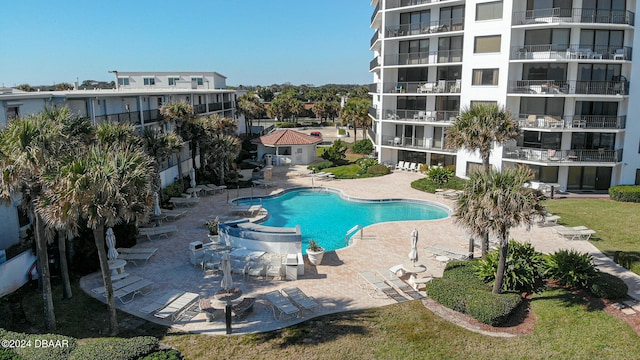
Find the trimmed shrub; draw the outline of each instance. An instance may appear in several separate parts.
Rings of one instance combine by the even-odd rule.
[[[168,204],[168,200],[172,197],[180,197],[184,190],[182,184],[178,181],[174,183],[170,185],[169,185],[162,190],[163,196],[163,201]]]
[[[559,280],[562,285],[573,287],[586,287],[589,282],[598,274],[592,262],[592,257],[587,253],[580,253],[574,250],[570,250],[562,249],[546,257],[545,272],[549,279]]]
[[[366,158],[360,158],[355,161],[355,163],[359,166],[365,171],[371,166],[378,164],[378,162],[376,159],[368,158],[364,157]]]
[[[367,169],[366,173],[370,175],[379,176],[386,175],[390,173],[390,170],[384,165],[380,164],[376,164],[376,165],[371,166]]]
[[[70,359],[75,359],[79,360],[83,359],[106,360],[130,360],[137,359],[154,351],[158,348],[158,340],[154,337],[144,336],[129,338],[114,338],[100,339],[78,346],[71,355]]]
[[[435,183],[441,185],[447,184],[454,176],[454,172],[447,168],[441,167],[431,167],[428,172],[428,178]]]
[[[20,360],[20,357],[11,350],[10,349],[0,348],[0,360]]]
[[[475,319],[485,324],[495,326],[503,324],[520,304],[523,300],[519,294],[513,293],[494,294],[487,291],[476,291],[468,294],[466,298],[466,311]]]
[[[340,140],[335,140],[331,147],[325,148],[321,156],[325,160],[333,162],[334,164],[338,163],[346,158],[346,153],[347,147],[346,143]]]
[[[172,349],[168,350],[163,350],[152,353],[146,356],[141,358],[140,360],[180,360],[181,358],[180,352],[176,350]]]
[[[609,194],[611,199],[616,201],[625,202],[636,202],[636,203],[640,202],[640,186],[634,185],[624,185],[620,186],[616,186],[609,189]]]
[[[475,273],[475,268],[477,260],[473,261],[452,261],[447,264],[444,271],[443,278],[454,281],[460,282],[466,284],[467,287],[474,289],[489,289]]]
[[[411,187],[415,189],[431,193],[435,193],[435,190],[439,188],[458,189],[463,189],[464,185],[468,180],[466,180],[456,177],[451,178],[448,183],[442,185],[437,183],[433,181],[430,178],[426,177],[412,182]]]
[[[628,287],[624,281],[617,277],[608,273],[598,272],[597,275],[590,280],[588,286],[589,291],[596,297],[607,299],[617,299],[626,298],[628,291]]]
[[[466,312],[465,302],[468,289],[464,283],[452,280],[441,278],[435,278],[426,284],[426,294],[446,307],[459,312]]]
[[[502,289],[504,291],[534,291],[540,289],[543,284],[543,280],[545,260],[543,254],[537,252],[531,244],[527,243],[521,243],[511,240],[509,243]],[[495,275],[498,269],[499,255],[499,251],[493,251],[488,254],[486,259],[479,260],[475,269],[478,276],[482,278],[485,282],[492,283],[495,281]]]
[[[68,359],[69,356],[76,347],[77,343],[75,338],[54,334],[29,334],[12,332],[0,329],[0,340],[14,340],[23,341],[31,346],[21,347],[17,347],[12,350],[20,359],[31,360],[48,359],[46,360]],[[57,346],[44,346],[50,344],[59,345]]]
[[[332,167],[334,166],[333,162],[329,161],[323,161],[321,162],[309,165],[308,168],[310,170],[321,170]]]
[[[373,150],[373,146],[372,142],[368,139],[363,139],[355,142],[352,148],[353,153],[364,154],[370,154]]]

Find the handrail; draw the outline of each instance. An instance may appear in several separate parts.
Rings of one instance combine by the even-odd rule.
[[[362,226],[358,224],[359,225],[356,225],[347,231],[345,235],[345,245],[348,246],[350,241],[349,240],[351,235],[359,230],[361,231],[361,237],[362,235],[362,230],[363,230]]]

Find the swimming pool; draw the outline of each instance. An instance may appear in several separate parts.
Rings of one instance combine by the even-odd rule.
[[[304,251],[309,240],[314,239],[327,251],[339,249],[347,246],[345,239],[346,233],[356,225],[364,227],[375,223],[396,221],[415,220],[431,220],[445,218],[450,215],[450,210],[444,205],[423,201],[399,199],[366,200],[347,197],[342,195],[339,191],[326,188],[298,188],[286,190],[279,194],[257,198],[241,198],[234,201],[238,204],[256,204],[261,201],[263,207],[268,210],[269,216],[262,225],[282,227],[293,227],[300,225],[303,240],[302,247]]]

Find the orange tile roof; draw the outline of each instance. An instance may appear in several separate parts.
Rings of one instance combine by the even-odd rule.
[[[316,144],[322,142],[322,139],[308,135],[292,130],[287,129],[274,132],[263,136],[257,139],[253,140],[253,143],[274,146],[299,145],[309,145]]]

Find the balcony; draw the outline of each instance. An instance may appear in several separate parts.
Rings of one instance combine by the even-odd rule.
[[[595,162],[599,163],[612,163],[621,161],[622,150],[592,149],[578,149],[566,150],[544,149],[535,148],[517,147],[503,150],[503,159],[521,160],[538,162],[553,163]]]
[[[556,45],[549,44],[545,45],[536,45],[514,46],[511,49],[510,60],[578,60],[582,62],[586,60],[591,61],[601,60],[612,61],[631,61],[632,47],[624,47],[620,48],[616,47],[599,46],[591,47],[584,45],[575,44],[569,45]]]
[[[379,34],[377,30],[372,37],[370,41],[370,47],[372,47],[378,39],[379,38]]]
[[[375,57],[374,59],[370,61],[370,70],[374,70],[373,69],[380,66],[380,64],[378,58],[379,57]]]
[[[387,26],[386,37],[391,38],[396,37],[418,35],[450,32],[455,31],[460,31],[464,30],[464,18],[456,18],[454,19],[446,19],[424,23],[407,24],[390,26]]]
[[[391,9],[403,7],[413,6],[425,4],[434,3],[442,1],[446,1],[444,0],[388,0],[386,4],[387,9]]]
[[[368,115],[374,119],[377,119],[379,114],[377,108],[376,108],[372,106],[368,108]]]
[[[418,110],[395,110],[393,111],[389,110],[384,112],[384,118],[381,120],[404,122],[419,122],[439,124],[443,124],[447,125],[453,122],[459,114],[459,110],[453,111]]]
[[[571,9],[563,8],[547,8],[549,9],[530,10],[519,12],[514,12],[513,17],[512,25],[548,24],[567,23],[604,24],[634,25],[635,16],[634,12],[622,10],[608,10],[575,8]]]
[[[385,82],[383,85],[383,93],[398,93],[421,94],[425,94],[444,93],[448,94],[461,92],[461,79],[456,80],[440,80],[432,82],[395,82],[389,83]]]
[[[598,95],[628,95],[629,87],[629,82],[622,76],[622,80],[614,81],[567,81],[545,80],[519,80],[509,82],[509,94],[533,94],[552,95],[556,94],[561,95],[571,94]]]
[[[441,139],[425,138],[396,136],[392,135],[382,135],[382,140],[381,145],[407,149],[412,150],[432,150],[451,153],[456,153],[455,149],[446,148],[445,142]]]
[[[374,23],[373,22],[380,9],[380,3],[378,3],[375,8],[371,16],[370,23]]]
[[[519,127],[527,129],[544,129],[559,130],[571,130],[596,129],[601,130],[610,129],[614,130],[625,129],[626,125],[626,116],[589,115],[559,116],[544,115],[524,114],[518,114]]]
[[[409,53],[400,53],[385,55],[384,59],[384,63],[386,66],[395,65],[414,65],[437,64],[459,62],[463,62],[463,54],[462,49],[457,49],[453,50],[448,50],[432,51]]]
[[[140,125],[140,115],[139,111],[133,111],[131,112],[118,113],[112,114],[95,116],[95,120],[96,124],[107,122],[123,124]],[[146,123],[151,120],[145,117]]]

